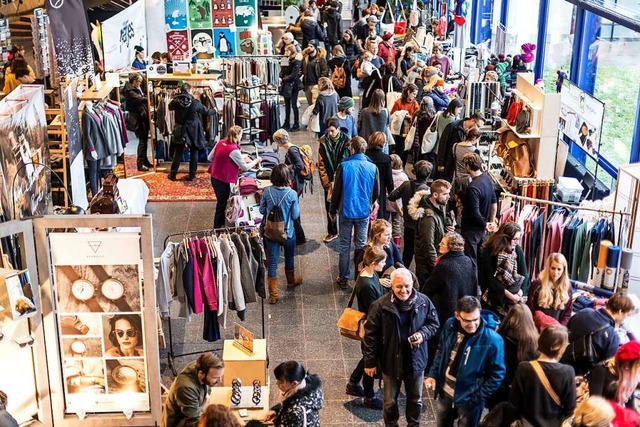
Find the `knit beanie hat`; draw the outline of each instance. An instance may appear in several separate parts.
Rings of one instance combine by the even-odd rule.
[[[345,111],[350,108],[354,107],[354,101],[351,97],[343,96],[339,101],[338,106],[338,110],[341,111]]]

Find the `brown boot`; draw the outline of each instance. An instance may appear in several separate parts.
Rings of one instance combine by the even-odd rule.
[[[270,304],[274,304],[277,302],[278,294],[278,279],[276,278],[269,278],[267,279],[269,294],[268,301]]]
[[[303,278],[300,276],[295,275],[295,270],[289,270],[285,271],[288,287],[293,287],[298,286],[303,283]]]

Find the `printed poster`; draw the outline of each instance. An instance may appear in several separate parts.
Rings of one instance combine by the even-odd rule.
[[[189,46],[189,35],[187,30],[180,30],[176,31],[170,31],[166,33],[167,46],[168,52],[170,52],[174,60],[189,60],[191,56]]]
[[[145,14],[145,1],[138,1],[111,18],[104,21],[101,26],[104,52],[104,70],[117,71],[129,70],[135,57],[135,46],[140,46],[147,50],[147,36]]]
[[[60,337],[61,361],[63,371],[66,412],[113,412],[122,408],[122,400],[126,395],[127,406],[135,411],[148,411],[150,407],[148,391],[148,378],[145,354],[145,343],[139,245],[140,237],[138,233],[96,233],[53,233],[49,235]],[[91,408],[87,411],[86,404],[91,400]]]
[[[167,31],[174,30],[187,30],[187,4],[186,0],[165,0],[165,22]]]
[[[255,34],[255,29],[249,28],[237,28],[237,55],[255,55],[257,51],[257,40]]]
[[[63,81],[68,75],[81,77],[87,74],[94,76],[92,48],[87,22],[88,22],[84,2],[80,0],[46,0],[45,4],[48,13],[53,43],[57,60],[58,74]]]
[[[47,214],[50,198],[50,188],[49,155],[46,118],[44,108],[44,88],[40,85],[21,85],[0,102],[0,173],[0,203],[6,220],[23,218]]]
[[[212,59],[214,50],[212,34],[212,29],[199,29],[197,30],[191,30],[191,38],[192,54],[194,54],[198,60],[205,60]]]
[[[232,33],[230,29],[226,28],[225,29],[213,28],[213,35],[214,45],[217,57],[223,57],[228,56],[235,55],[235,33]]]
[[[213,27],[228,27],[233,24],[235,24],[234,19],[233,5],[231,0],[211,0],[212,6],[212,23]]]
[[[189,28],[194,29],[207,28],[211,28],[211,0],[188,0],[188,4]]]
[[[604,114],[604,110],[605,104],[582,90],[567,79],[564,79],[561,91],[559,130],[591,156],[597,159],[600,142],[600,135]]]
[[[239,27],[257,27],[257,2],[254,0],[235,0],[235,25]]]

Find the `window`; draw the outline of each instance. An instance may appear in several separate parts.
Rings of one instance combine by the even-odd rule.
[[[549,0],[549,12],[548,16],[543,78],[546,92],[551,93],[556,91],[557,70],[562,69],[569,73],[573,50],[574,33],[575,23],[575,12],[576,8],[573,4],[569,3],[564,0]]]
[[[601,134],[601,146],[600,153],[616,167],[629,163],[634,126],[636,122],[638,96],[640,88],[640,68],[637,63],[640,56],[640,33],[634,32],[614,24],[606,19],[601,19],[602,23],[599,36],[594,43],[590,46],[591,60],[595,69],[595,85],[594,96],[605,103],[605,113],[603,126]]]
[[[539,6],[540,0],[523,0],[515,1],[511,0],[508,8],[506,52],[515,54],[519,54],[521,50],[520,46],[525,43],[530,43],[537,44]]]

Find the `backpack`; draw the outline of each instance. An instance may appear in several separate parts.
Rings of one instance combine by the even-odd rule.
[[[313,175],[315,171],[315,164],[313,160],[313,156],[311,146],[306,144],[299,147],[301,157],[304,167],[300,174],[306,180],[313,181]]]
[[[280,207],[280,205],[286,196],[288,192],[282,197],[280,201],[276,205],[271,191],[269,191],[269,196],[272,200],[273,206],[267,215],[264,225],[263,235],[269,240],[280,243],[284,243],[288,238],[286,228],[284,221],[284,216]]]
[[[342,89],[346,87],[346,73],[344,67],[346,61],[343,61],[342,65],[336,66],[333,72],[331,77],[331,81],[333,85],[336,89]]]

